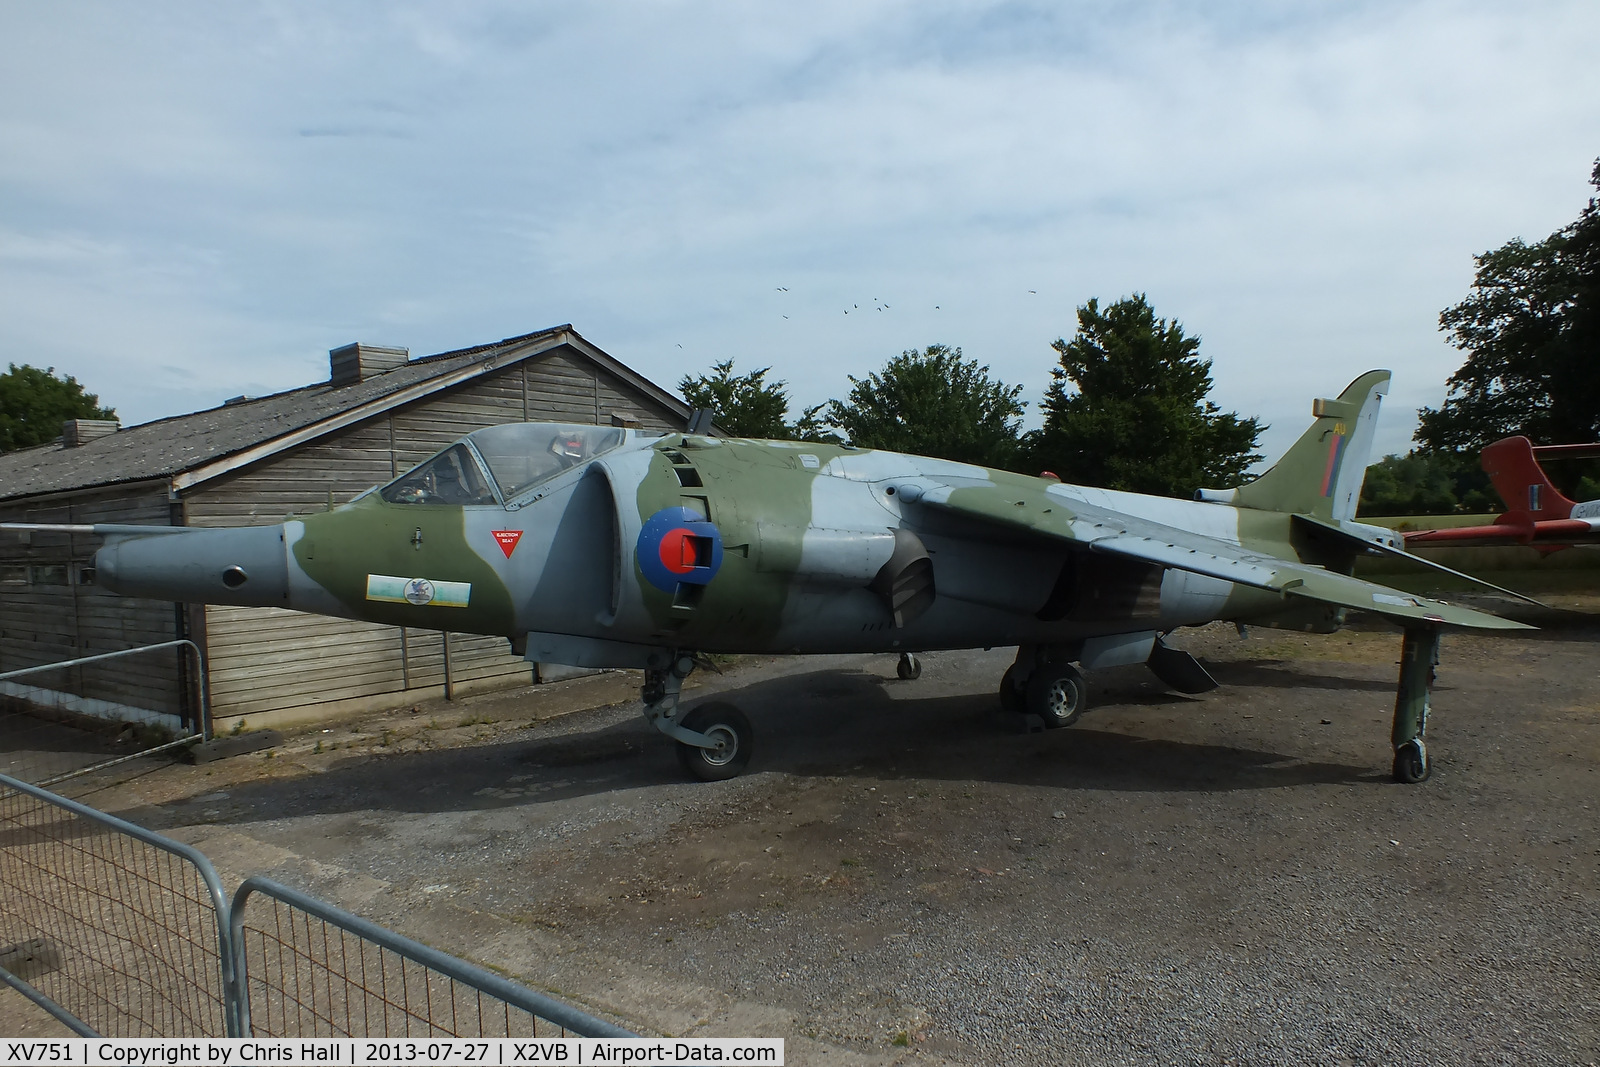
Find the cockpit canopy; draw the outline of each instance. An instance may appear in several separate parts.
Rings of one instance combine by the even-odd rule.
[[[381,489],[380,498],[394,504],[485,505],[508,502],[565,471],[620,446],[626,433],[619,428],[531,423],[514,423],[485,428],[474,432]]]

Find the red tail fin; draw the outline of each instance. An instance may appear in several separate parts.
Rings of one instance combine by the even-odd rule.
[[[1575,503],[1562,495],[1549,480],[1535,458],[1530,440],[1522,436],[1514,436],[1493,443],[1482,450],[1481,463],[1507,507],[1508,515],[1525,515],[1533,521],[1542,521],[1569,518]]]

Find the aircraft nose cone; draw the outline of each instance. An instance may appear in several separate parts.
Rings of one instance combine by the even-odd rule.
[[[288,566],[283,525],[257,527],[204,529],[128,537],[115,537],[95,554],[96,583],[117,594],[164,600],[248,606],[285,606],[288,601]]]

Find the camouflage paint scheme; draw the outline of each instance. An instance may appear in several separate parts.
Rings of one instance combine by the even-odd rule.
[[[640,666],[651,648],[688,648],[706,652],[827,652],[916,650],[1035,643],[1072,643],[1107,633],[1158,631],[1223,619],[1318,630],[1336,628],[1343,609],[1358,608],[1406,620],[1483,628],[1517,627],[1496,617],[1403,593],[1344,575],[1359,549],[1395,552],[1391,532],[1350,521],[1366,448],[1348,446],[1352,428],[1367,439],[1388,372],[1372,372],[1353,383],[1270,473],[1244,487],[1188,501],[1082,487],[931,458],[818,444],[624,432],[621,445],[509,502],[470,506],[386,502],[376,491],[334,510],[251,531],[257,547],[225,541],[240,530],[185,530],[182,568],[171,557],[169,537],[138,537],[119,527],[98,560],[101,583],[129,594],[292,608],[398,625],[507,636],[548,635],[581,663]],[[691,599],[650,583],[640,565],[640,533],[650,516],[676,507],[704,517],[721,536],[721,566]],[[925,611],[897,626],[882,595],[870,587],[894,551],[896,529],[914,533],[927,548],[936,595]],[[374,600],[368,594],[372,574],[471,586],[465,606]],[[287,570],[282,579],[228,586],[220,578],[230,552],[250,579]],[[271,548],[259,540],[268,529],[279,531],[288,567],[249,558]],[[1054,592],[1065,609],[1043,612]],[[1304,530],[1330,534],[1318,544]]]
[[[532,660],[588,666],[660,667],[682,653],[915,651],[1015,644],[1028,651],[1089,666],[1156,660],[1162,634],[1218,619],[1327,632],[1339,628],[1348,609],[1376,612],[1436,641],[1439,627],[1517,628],[1520,624],[1350,577],[1354,559],[1364,552],[1406,556],[1392,532],[1352,521],[1388,371],[1372,371],[1335,399],[1316,401],[1312,425],[1273,469],[1244,487],[1179,500],[1077,486],[925,457],[831,445],[602,430],[614,446],[508,499],[468,505],[390,501],[375,490],[344,506],[268,528],[181,531],[181,542],[137,528],[98,527],[108,540],[96,560],[100,582],[114,591],[169,599],[283,607],[399,625],[506,636]]]

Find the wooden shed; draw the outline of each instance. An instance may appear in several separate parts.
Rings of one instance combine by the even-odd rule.
[[[83,524],[113,522],[205,526],[268,524],[334,506],[403,472],[470,430],[505,422],[556,421],[681,429],[689,413],[683,402],[591,345],[567,325],[491,344],[417,359],[401,349],[351,345],[330,352],[330,381],[263,398],[240,397],[208,410],[124,429],[105,423],[69,424],[61,442],[0,456],[0,521]],[[270,609],[183,605],[117,597],[93,585],[94,537],[38,533],[0,537],[0,672],[187,636],[205,651],[213,722],[221,730],[244,718],[253,726],[268,726],[405,703],[445,693],[521,685],[537,680],[534,666],[510,654],[506,640],[369,624]],[[179,655],[164,653],[151,657],[132,657],[0,684],[0,696],[99,717],[177,726],[194,721],[193,684]]]

